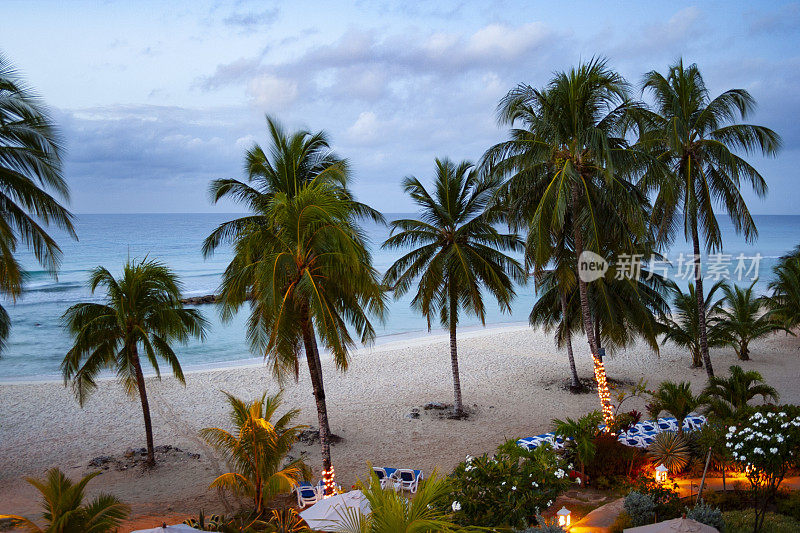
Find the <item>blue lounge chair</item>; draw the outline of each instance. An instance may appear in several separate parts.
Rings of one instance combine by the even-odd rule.
[[[419,481],[423,479],[423,474],[420,470],[402,469],[397,469],[395,473],[395,478],[400,490],[407,490],[413,494],[417,491]]]
[[[298,505],[301,509],[306,506],[315,504],[321,497],[320,492],[308,482],[300,482],[294,491],[297,493]]]

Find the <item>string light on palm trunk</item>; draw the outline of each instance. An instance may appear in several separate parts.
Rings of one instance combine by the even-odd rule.
[[[325,497],[329,497],[335,493],[335,474],[332,464],[329,470],[323,470],[322,474],[322,478],[324,485],[324,491]]]
[[[606,432],[610,432],[614,419],[614,413],[612,405],[610,392],[607,381],[603,362],[597,357],[593,355],[594,369],[595,377],[598,388],[598,394],[600,398],[604,423]]]

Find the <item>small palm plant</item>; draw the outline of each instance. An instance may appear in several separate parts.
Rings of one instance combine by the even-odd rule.
[[[201,438],[223,454],[234,471],[220,475],[211,483],[210,488],[221,488],[251,499],[258,517],[266,511],[267,505],[276,495],[290,491],[301,481],[310,477],[310,470],[300,458],[283,465],[286,457],[304,426],[294,426],[290,425],[300,412],[296,409],[289,410],[273,423],[272,419],[282,405],[282,392],[269,396],[265,392],[261,398],[248,403],[226,392],[231,411],[231,419],[236,429],[235,434],[219,428],[205,428],[200,431]]]
[[[656,391],[647,391],[651,398],[651,402],[648,406],[648,414],[655,419],[662,411],[666,411],[676,418],[678,427],[678,433],[682,435],[683,429],[683,423],[685,419],[689,414],[697,409],[705,401],[703,396],[696,396],[692,393],[690,383],[686,382],[677,383],[670,381],[666,381],[661,383]]]
[[[683,292],[673,281],[670,286],[673,298],[673,312],[671,317],[665,317],[662,326],[665,335],[662,343],[670,341],[680,347],[689,349],[692,356],[692,368],[702,368],[704,361],[701,348],[700,321],[698,320],[697,305],[697,296],[695,286],[689,282],[687,292]],[[714,301],[714,294],[725,284],[722,280],[713,285],[704,299],[704,304],[706,311],[706,325],[719,312],[721,305],[721,299]],[[724,342],[714,333],[718,331],[711,327],[706,335],[708,346],[720,346]]]
[[[680,472],[689,462],[691,455],[691,449],[689,444],[684,435],[670,431],[666,431],[657,434],[653,442],[648,448],[648,453],[654,464],[662,464],[672,473]]]
[[[565,420],[555,419],[552,421],[555,434],[565,439],[569,439],[569,445],[574,452],[576,461],[580,469],[582,476],[585,471],[585,465],[594,458],[596,449],[595,438],[600,432],[598,425],[604,420],[601,411],[594,411],[576,420],[567,417]]]
[[[715,335],[733,347],[739,359],[745,361],[750,359],[749,343],[777,331],[790,331],[770,317],[770,313],[763,313],[761,307],[766,303],[763,299],[754,297],[753,290],[755,282],[748,287],[744,288],[725,283],[722,287],[724,297],[713,325]]]
[[[456,163],[448,159],[436,159],[436,173],[434,188],[431,192],[415,177],[406,177],[403,182],[404,190],[421,209],[419,220],[405,219],[392,221],[392,235],[384,242],[383,248],[405,249],[414,246],[385,272],[384,282],[393,288],[396,297],[402,296],[415,285],[417,289],[411,305],[426,318],[429,328],[435,314],[450,333],[450,352],[454,391],[454,416],[463,415],[456,335],[460,309],[485,321],[484,294],[492,294],[503,311],[510,311],[510,303],[515,295],[514,282],[525,283],[526,274],[518,262],[502,252],[521,249],[522,244],[516,235],[499,233],[485,216],[499,181],[492,179],[481,179],[469,161]]]
[[[750,401],[760,395],[764,402],[770,401],[778,401],[780,397],[776,389],[764,382],[763,376],[757,370],[746,371],[736,364],[730,367],[729,376],[725,378],[721,377],[712,378],[704,391],[703,396],[707,398],[708,405],[707,412],[723,420],[734,420],[747,409]]]
[[[778,263],[773,270],[773,280],[769,286],[771,294],[768,300],[772,319],[786,328],[793,328],[800,325],[800,245],[789,254],[780,258]]]
[[[115,370],[128,395],[139,396],[144,418],[147,448],[147,465],[152,466],[155,462],[151,418],[140,354],[145,357],[160,379],[159,358],[169,364],[173,374],[181,383],[186,383],[180,363],[171,346],[174,342],[185,343],[192,337],[203,339],[207,322],[197,310],[184,308],[181,302],[181,284],[173,271],[160,262],[145,259],[139,262],[127,261],[120,278],[116,278],[104,267],[98,267],[91,272],[89,285],[93,294],[99,287],[105,288],[105,303],[79,303],[69,308],[62,317],[63,323],[74,339],[74,344],[65,357],[61,365],[65,385],[71,381],[74,393],[81,407],[96,386],[96,378],[103,369]]]
[[[450,483],[434,470],[430,478],[420,481],[415,497],[410,500],[390,487],[382,488],[379,479],[372,471],[367,485],[359,481],[359,487],[369,502],[371,511],[370,515],[363,515],[355,508],[345,508],[341,513],[338,521],[333,530],[339,533],[391,533],[442,532],[460,530],[458,526],[448,520],[447,506],[443,504],[451,491]]]
[[[91,473],[74,484],[61,470],[55,468],[48,471],[44,480],[29,478],[25,479],[38,490],[42,497],[44,510],[42,517],[47,525],[43,529],[30,520],[23,517],[11,515],[0,515],[0,520],[10,520],[16,527],[39,533],[69,533],[73,532],[92,533],[108,533],[115,532],[129,515],[130,507],[111,495],[102,494],[84,505],[85,487],[99,472]]]

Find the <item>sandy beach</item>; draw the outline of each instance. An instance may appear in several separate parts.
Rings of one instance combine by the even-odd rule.
[[[563,389],[568,373],[566,353],[555,348],[551,335],[520,325],[465,332],[460,335],[459,351],[464,402],[475,411],[467,421],[439,420],[425,413],[417,420],[407,415],[428,402],[452,402],[452,385],[447,338],[441,334],[397,341],[353,352],[349,372],[338,373],[330,361],[324,360],[325,385],[332,431],[345,440],[332,448],[338,482],[348,487],[365,474],[367,461],[377,465],[419,468],[429,474],[435,467],[446,473],[467,454],[490,452],[505,440],[547,432],[553,417],[578,416],[599,405],[594,394],[572,395]],[[47,468],[60,467],[73,479],[95,470],[88,463],[97,456],[123,454],[126,449],[144,447],[144,431],[138,402],[128,398],[114,380],[104,380],[82,410],[61,382],[0,383],[0,514],[11,513],[34,517],[39,515],[37,492],[22,479],[26,476],[40,477]],[[199,428],[213,426],[229,428],[227,404],[221,389],[246,399],[281,388],[261,365],[188,372],[185,387],[172,378],[148,379],[156,445],[170,445],[201,456],[170,460],[147,472],[135,467],[126,471],[106,470],[89,485],[89,493],[112,492],[133,507],[133,516],[125,531],[194,515],[202,508],[209,512],[223,512],[226,505],[217,493],[206,488],[225,465],[197,436]],[[717,374],[724,375],[732,363],[760,371],[769,383],[777,388],[784,402],[800,403],[800,339],[780,334],[752,344],[752,361],[739,363],[732,349],[711,350]],[[665,379],[692,381],[696,393],[705,383],[705,370],[689,369],[690,355],[670,345],[663,348],[659,357],[646,348],[638,346],[605,359],[610,379],[633,383],[644,377],[652,386]],[[301,366],[300,381],[284,383],[286,407],[301,408],[300,423],[318,425],[307,370]],[[580,377],[591,378],[591,363],[584,338],[576,338],[574,343]],[[319,471],[319,446],[299,443],[294,450],[308,453],[308,462]],[[638,399],[625,406],[642,410],[645,402]]]

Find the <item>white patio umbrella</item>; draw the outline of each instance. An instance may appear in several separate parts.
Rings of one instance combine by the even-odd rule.
[[[624,533],[719,533],[719,531],[715,528],[691,519],[683,518],[677,518],[671,520],[633,528],[624,529]]]
[[[183,524],[178,524],[169,526],[134,531],[131,533],[184,533],[197,532],[202,531]]]
[[[335,531],[338,523],[344,519],[348,509],[355,509],[363,515],[368,515],[370,512],[369,502],[361,491],[355,490],[349,492],[329,497],[319,501],[304,511],[299,514],[306,522],[311,529],[321,531]]]

